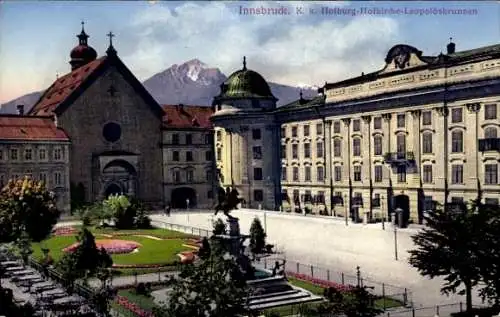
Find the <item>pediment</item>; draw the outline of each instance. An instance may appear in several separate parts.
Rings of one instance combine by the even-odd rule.
[[[385,59],[386,66],[384,68],[380,73],[387,73],[397,71],[405,70],[411,68],[428,64],[425,60],[425,57],[422,56],[422,52],[414,47],[407,45],[403,44],[399,44],[392,47],[388,52]]]

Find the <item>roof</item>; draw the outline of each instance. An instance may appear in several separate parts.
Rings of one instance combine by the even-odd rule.
[[[9,115],[0,115],[0,140],[39,141],[69,141],[69,138],[65,132],[61,129],[56,127],[51,117],[31,116]]]
[[[78,89],[83,82],[106,60],[107,56],[104,56],[89,63],[57,79],[44,93],[30,111],[29,114],[34,115],[52,115],[56,108],[71,95],[74,91]]]
[[[163,124],[164,128],[200,128],[209,129],[213,127],[210,121],[210,116],[214,113],[211,107],[202,106],[186,105],[181,105],[163,105],[162,107],[164,111]]]
[[[259,73],[252,70],[248,70],[246,67],[233,73],[221,86],[221,92],[219,97],[226,98],[271,98],[276,99],[273,95],[267,82]]]
[[[390,49],[385,60],[386,63],[391,62],[390,58],[399,48],[403,47],[415,54],[423,61],[428,64],[421,67],[407,68],[398,72],[398,73],[403,73],[412,72],[423,68],[436,67],[452,66],[456,64],[475,61],[479,59],[483,60],[492,56],[496,56],[500,55],[500,44],[491,45],[469,50],[456,52],[451,54],[445,54],[437,56],[423,56],[422,52],[408,45],[399,44]],[[333,83],[326,83],[324,87],[329,89],[342,87],[369,82],[385,77],[393,76],[394,73],[382,73],[385,68],[384,69],[376,71]]]

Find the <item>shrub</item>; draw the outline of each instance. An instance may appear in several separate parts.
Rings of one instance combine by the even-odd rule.
[[[135,227],[139,229],[149,229],[152,227],[151,224],[151,220],[147,214],[146,213],[144,209],[140,209],[137,211],[137,215],[135,219]]]
[[[151,288],[151,284],[149,283],[145,283],[141,282],[137,284],[135,288],[135,292],[137,295],[150,296]]]
[[[221,219],[217,219],[213,224],[214,227],[213,232],[214,235],[221,235],[226,234],[226,225]]]

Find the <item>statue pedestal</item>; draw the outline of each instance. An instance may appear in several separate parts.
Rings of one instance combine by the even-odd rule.
[[[239,237],[240,235],[239,219],[237,218],[229,218],[227,219],[228,229],[228,235],[232,237]]]

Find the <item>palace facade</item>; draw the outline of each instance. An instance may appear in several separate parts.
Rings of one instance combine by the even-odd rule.
[[[307,211],[328,215],[348,216],[355,220],[388,219],[395,210],[401,211],[405,220],[421,223],[423,213],[436,203],[459,203],[479,198],[485,203],[499,204],[500,186],[498,180],[500,156],[499,120],[500,86],[500,44],[456,53],[454,43],[449,43],[446,54],[426,56],[416,48],[406,45],[397,45],[390,49],[385,59],[385,67],[378,71],[335,83],[326,83],[319,91],[319,95],[311,100],[302,98],[291,104],[276,109],[276,100],[262,76],[246,68],[236,72],[221,86],[221,94],[214,99],[214,122],[217,166],[222,185],[236,187],[251,207],[302,212]]]

